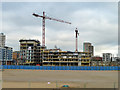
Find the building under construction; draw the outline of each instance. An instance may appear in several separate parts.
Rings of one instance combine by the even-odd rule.
[[[20,58],[19,58],[21,62],[21,63],[18,64],[30,65],[34,65],[49,66],[90,66],[90,61],[91,53],[87,52],[75,52],[67,51],[63,51],[60,49],[54,48],[56,49],[47,49],[47,48],[40,45],[40,41],[36,40],[24,40],[22,39],[18,42],[20,42]]]
[[[90,60],[91,54],[88,52],[75,52],[67,51],[63,51],[59,49],[47,49],[43,51],[43,65],[46,66],[90,66]]]
[[[19,61],[20,59],[19,64],[25,64],[34,65],[38,64],[42,65],[42,60],[41,51],[39,50],[41,50],[46,47],[42,47],[40,44],[40,41],[36,40],[25,40],[21,39],[20,41],[19,39],[20,45],[20,56]]]
[[[77,27],[75,31],[76,33],[76,48],[75,52],[67,51],[63,51],[60,49],[54,48],[56,49],[47,49],[45,43],[45,21],[46,19],[55,21],[68,24],[71,24],[71,22],[69,22],[59,19],[52,18],[45,15],[45,12],[43,12],[43,15],[39,15],[34,13],[32,14],[33,16],[42,18],[42,45],[40,45],[40,41],[36,40],[22,40],[18,41],[20,42],[20,62],[21,60],[20,64],[30,65],[34,65],[51,66],[90,66],[90,59],[92,54],[90,53],[92,52],[78,52],[78,36],[79,34],[77,29]]]

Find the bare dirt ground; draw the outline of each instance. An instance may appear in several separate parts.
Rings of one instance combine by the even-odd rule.
[[[72,88],[117,88],[118,86],[118,71],[77,71],[63,70],[65,71],[59,70],[61,71],[57,70],[4,70],[2,73],[2,88],[58,88],[62,87],[62,85],[66,84],[70,86]]]

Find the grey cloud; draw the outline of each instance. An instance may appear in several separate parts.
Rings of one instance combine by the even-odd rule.
[[[117,44],[117,37],[118,39],[117,32],[117,12],[116,7],[117,9],[117,4],[115,3],[69,3],[17,3],[19,4],[11,3],[13,4],[4,3],[3,10],[3,31],[7,36],[7,44],[14,47],[16,51],[18,48],[19,50],[19,39],[24,38],[33,38],[41,40],[42,28],[42,19],[40,18],[33,17],[32,14],[33,12],[37,13],[41,15],[43,10],[46,11],[46,15],[52,17],[72,22],[72,25],[67,25],[67,24],[54,21],[46,20],[46,44],[48,48],[53,48],[55,44],[56,45],[62,49],[65,50],[74,50],[75,48],[75,33],[74,31],[77,26],[80,34],[79,39],[79,47],[80,51],[82,49],[82,45],[84,41],[89,41],[94,44],[96,48],[99,48],[104,49],[103,46],[107,48],[107,46],[111,47],[115,47]],[[97,54],[102,52],[98,49],[96,49]],[[12,41],[13,42],[15,43],[13,45]],[[109,49],[105,49],[108,50],[109,52]]]

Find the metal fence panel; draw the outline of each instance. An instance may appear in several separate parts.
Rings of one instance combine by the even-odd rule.
[[[9,64],[7,68],[10,69],[11,69],[11,66]]]
[[[5,69],[26,69],[39,70],[120,70],[120,66],[31,66],[23,65],[25,66],[21,65],[1,65],[0,68],[4,67],[2,68]]]
[[[3,69],[8,69],[7,65],[5,65],[4,64]]]

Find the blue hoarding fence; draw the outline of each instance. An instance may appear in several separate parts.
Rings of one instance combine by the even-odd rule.
[[[120,66],[29,66],[25,65],[27,66],[23,65],[0,65],[0,68],[3,69],[25,69],[38,70],[120,70]]]

